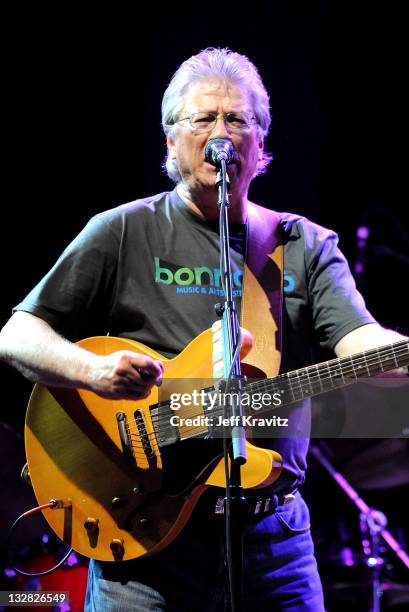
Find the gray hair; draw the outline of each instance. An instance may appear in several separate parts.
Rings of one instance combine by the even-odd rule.
[[[263,138],[267,135],[271,121],[271,116],[269,106],[269,97],[256,67],[246,56],[233,52],[227,48],[214,48],[210,47],[191,57],[182,63],[173,76],[164,94],[162,102],[162,126],[166,135],[170,134],[174,137],[176,128],[175,123],[183,106],[183,98],[190,86],[194,83],[207,80],[219,79],[228,84],[242,86],[249,94],[257,121],[259,133]],[[171,158],[168,151],[164,165],[168,175],[176,184],[180,181],[181,177],[176,160]],[[262,159],[258,163],[254,176],[264,173],[273,156],[264,150]]]

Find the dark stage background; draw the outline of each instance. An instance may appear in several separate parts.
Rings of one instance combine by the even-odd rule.
[[[5,44],[3,75],[3,141],[2,274],[1,325],[7,320],[11,309],[45,273],[70,239],[76,235],[92,214],[130,200],[172,188],[161,167],[166,145],[160,126],[161,96],[175,69],[183,60],[207,46],[227,46],[245,54],[256,64],[271,96],[273,123],[266,145],[275,156],[267,174],[253,182],[251,198],[266,206],[300,213],[339,232],[341,245],[352,266],[357,259],[356,230],[362,223],[371,230],[364,255],[365,270],[358,280],[372,313],[385,325],[408,333],[405,286],[408,275],[407,177],[403,128],[407,115],[407,33],[403,7],[385,3],[344,3],[336,12],[330,1],[293,4],[285,9],[275,2],[253,2],[247,5],[182,4],[144,7],[113,15],[110,8],[73,16],[25,8],[24,14],[7,15],[3,25]],[[26,508],[17,481],[24,413],[31,386],[7,366],[1,366],[3,395],[2,428],[3,465],[7,510],[3,509],[4,524]],[[318,467],[313,465],[308,491],[317,520],[322,520],[313,502],[325,489],[329,512],[337,529],[343,512],[353,524],[357,516]],[[387,499],[399,500],[391,510],[396,527],[401,529],[408,507],[407,486],[393,487],[382,481],[371,502],[379,506]],[[367,447],[369,442],[356,440],[353,445],[332,445],[333,461],[341,467]],[[352,546],[359,549],[359,538],[351,536]],[[323,531],[322,522],[315,527]]]

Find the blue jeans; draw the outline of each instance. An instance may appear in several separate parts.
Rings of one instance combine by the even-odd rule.
[[[224,564],[224,520],[222,516],[211,515],[210,503],[201,503],[180,535],[163,551],[152,557],[124,563],[112,563],[90,562],[85,612],[156,612],[160,611],[185,612],[218,612],[224,610],[226,575]],[[321,584],[317,569],[309,525],[309,511],[301,495],[297,493],[295,502],[278,507],[275,513],[246,525],[244,540],[244,573],[243,581],[245,610],[261,612],[283,611],[294,612],[324,612],[324,608]]]

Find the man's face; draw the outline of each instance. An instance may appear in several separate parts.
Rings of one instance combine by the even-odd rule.
[[[220,117],[211,131],[200,133],[196,133],[192,130],[188,121],[177,124],[174,137],[168,135],[168,146],[171,156],[177,160],[183,183],[191,193],[206,190],[215,190],[216,167],[205,161],[205,147],[209,140],[217,137],[231,140],[238,154],[238,163],[228,166],[231,185],[230,190],[238,195],[246,195],[251,180],[263,151],[263,140],[258,134],[257,125],[254,124],[244,131],[231,131]],[[184,97],[184,105],[179,115],[180,120],[196,112],[211,112],[221,116],[233,112],[247,112],[253,115],[253,109],[249,97],[245,91],[233,85],[228,86],[217,80],[201,82],[194,84]]]

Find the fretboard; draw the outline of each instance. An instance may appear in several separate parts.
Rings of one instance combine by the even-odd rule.
[[[360,378],[371,377],[400,367],[409,365],[409,343],[407,339],[394,343],[349,356],[335,359],[292,371],[273,378],[246,384],[246,392],[251,393],[279,393],[283,404],[288,404],[356,382]]]
[[[279,375],[273,378],[250,382],[246,382],[243,390],[249,395],[267,393],[271,395],[279,394],[280,406],[291,404],[312,396],[316,395],[354,383],[359,379],[369,377],[401,367],[409,365],[409,340],[403,340],[395,343],[345,357],[335,359]],[[158,447],[163,447],[173,444],[179,440],[199,436],[207,435],[208,430],[207,426],[193,426],[182,430],[169,424],[170,418],[173,413],[167,401],[151,407],[151,414],[157,437]],[[216,418],[224,415],[224,407],[217,403],[208,415]],[[203,415],[203,406],[188,411],[190,417]],[[258,409],[257,414],[272,411],[270,407]],[[216,392],[213,386],[209,391]]]

